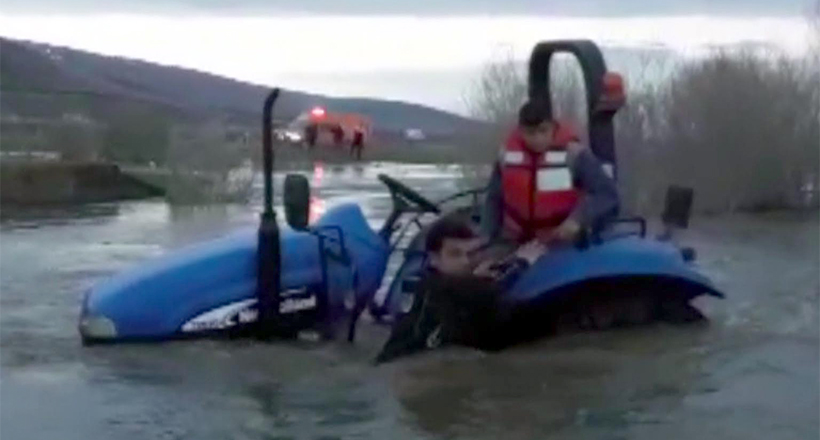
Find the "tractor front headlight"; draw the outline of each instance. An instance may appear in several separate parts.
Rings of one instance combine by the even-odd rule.
[[[79,331],[84,340],[98,340],[113,339],[117,337],[117,332],[116,327],[113,321],[106,317],[98,315],[88,315],[82,317],[79,324]]]

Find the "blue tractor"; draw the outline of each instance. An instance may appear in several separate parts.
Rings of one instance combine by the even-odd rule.
[[[380,230],[372,230],[357,204],[344,204],[332,208],[313,224],[308,222],[310,187],[303,175],[287,175],[284,184],[284,204],[288,227],[280,231],[273,207],[271,117],[280,90],[274,89],[266,99],[263,114],[265,201],[259,229],[243,230],[222,238],[180,250],[106,279],[85,293],[78,329],[85,343],[162,340],[211,335],[252,335],[262,338],[294,338],[300,331],[312,329],[331,339],[341,332],[353,341],[357,320],[365,310],[382,322],[406,312],[414,284],[425,264],[422,243],[427,228],[422,219],[458,216],[479,223],[483,189],[470,190],[434,203],[390,176],[379,176],[391,194],[394,208]],[[504,298],[517,312],[517,319],[533,323],[525,327],[533,336],[547,330],[541,323],[570,316],[581,319],[598,304],[639,294],[659,311],[670,305],[689,307],[690,300],[701,295],[724,296],[693,263],[695,251],[677,246],[669,237],[648,238],[645,220],[625,217],[599,230],[587,231],[585,240],[576,246],[549,252],[527,269],[506,292]],[[576,56],[583,70],[587,94],[590,148],[617,175],[612,121],[618,106],[600,105],[609,73],[598,47],[591,41],[560,41],[539,43],[530,56],[529,95],[549,94],[549,67],[555,53],[567,52]],[[664,219],[669,228],[686,226],[693,193],[685,188],[670,188]],[[403,258],[383,297],[376,301],[376,293],[384,281],[388,260],[396,251]],[[413,229],[417,233],[402,250],[399,246]],[[473,200],[449,210],[460,200]]]

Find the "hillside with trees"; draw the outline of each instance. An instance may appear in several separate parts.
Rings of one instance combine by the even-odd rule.
[[[224,125],[228,131],[238,129],[258,136],[261,104],[269,87],[250,84],[198,71],[122,58],[105,56],[62,47],[0,38],[0,111],[4,128],[3,151],[43,146],[54,147],[69,155],[87,156],[90,150],[107,159],[140,163],[163,162],[167,155],[168,141],[175,127]],[[275,117],[285,121],[316,105],[323,105],[335,111],[367,114],[373,119],[377,132],[389,138],[410,127],[422,129],[431,136],[454,138],[474,131],[482,125],[476,121],[418,104],[361,98],[334,98],[284,89],[277,106]],[[69,146],[70,132],[93,126],[81,147]],[[89,122],[85,126],[75,123],[77,119]]]

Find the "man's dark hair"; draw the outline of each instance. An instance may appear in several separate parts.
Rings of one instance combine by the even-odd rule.
[[[426,245],[426,251],[437,253],[441,250],[444,240],[449,239],[455,239],[466,240],[475,238],[476,234],[467,222],[454,218],[446,218],[436,222],[427,233],[425,245]]]
[[[550,100],[540,97],[536,97],[529,100],[519,109],[519,125],[528,128],[533,128],[552,118],[552,113]]]

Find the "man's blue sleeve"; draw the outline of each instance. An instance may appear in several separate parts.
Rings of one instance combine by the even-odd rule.
[[[608,221],[618,216],[620,208],[620,201],[616,183],[604,170],[601,162],[589,149],[583,149],[578,155],[572,165],[573,179],[577,188],[581,190],[583,195],[581,200],[571,217],[585,227],[599,228]]]

